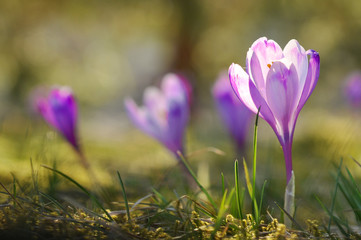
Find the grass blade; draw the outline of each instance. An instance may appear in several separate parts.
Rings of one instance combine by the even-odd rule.
[[[216,212],[217,212],[217,206],[212,198],[208,192],[200,183],[192,169],[191,169],[189,165],[180,151],[177,152],[177,153],[191,175],[195,181],[198,186],[201,190],[206,196],[208,200],[211,204]]]
[[[296,225],[298,229],[304,232],[306,231],[296,222],[296,221],[287,211],[276,202],[275,203],[279,209],[281,209],[282,212],[289,217],[289,218],[294,224],[295,227]]]
[[[14,176],[13,179],[13,194],[15,200],[17,195],[16,182]],[[16,203],[18,202],[14,201],[14,207],[16,207]]]
[[[214,225],[214,230],[211,235],[211,239],[214,239],[214,236],[220,227],[221,226],[224,215],[229,205],[231,200],[233,197],[235,190],[233,187],[227,198],[227,189],[225,192],[222,198],[222,199],[217,216],[216,221]]]
[[[354,162],[360,167],[361,167],[361,163],[360,163],[355,159],[352,157],[351,157]]]
[[[163,210],[169,203],[163,195],[155,189],[153,187],[152,190],[153,191],[155,196],[161,201],[159,201],[159,205]]]
[[[59,202],[49,195],[45,193],[41,192],[39,192],[39,194],[47,199],[52,203],[58,207],[60,209],[67,215],[72,219],[74,219],[71,215]]]
[[[239,182],[239,175],[238,164],[238,160],[235,160],[234,170],[235,172],[235,186],[236,202],[238,213],[238,217],[241,219],[243,219],[242,206],[243,208],[243,201],[241,201],[240,189]]]
[[[39,196],[38,192],[39,194],[38,181],[38,177],[37,172],[36,174],[33,166],[32,158],[30,158],[31,172],[32,179],[33,183],[34,191],[36,192],[35,197],[36,200],[40,200]]]
[[[132,206],[130,210],[131,211],[143,201],[153,196],[153,194],[149,194],[145,196],[136,201]]]
[[[256,200],[255,199],[255,197],[256,185],[255,187],[256,181],[256,169],[257,163],[256,165],[257,155],[257,139],[258,123],[259,115],[261,106],[260,106],[257,113],[254,128],[253,145],[253,180],[252,185],[253,189],[252,196],[252,201]]]
[[[224,195],[225,189],[225,185],[224,176],[223,172],[221,172],[222,187],[222,195]]]
[[[58,170],[57,170],[45,165],[40,165],[43,167],[49,170],[53,171],[58,174],[65,178],[74,184],[87,195],[88,195],[89,198],[93,200],[96,205],[102,210],[107,217],[109,219],[105,219],[110,222],[115,220],[112,219],[112,218],[102,205],[94,195],[92,194],[81,185],[73,179],[67,175]]]
[[[340,184],[340,188],[352,209],[358,222],[361,222],[361,211],[360,213],[361,207],[361,195],[358,187],[351,173],[347,167],[346,170],[347,172],[349,180],[344,176],[341,175],[341,180],[343,184]],[[342,188],[343,185],[343,190]]]
[[[332,198],[330,213],[330,216],[334,215],[333,214],[334,207],[337,193],[341,171],[343,161],[342,157],[338,168],[337,174],[335,187]],[[330,232],[331,225],[332,221],[332,217],[330,217],[327,229],[328,232]]]
[[[215,213],[211,212],[207,207],[208,206],[205,206],[198,202],[194,200],[191,201],[195,204],[195,207],[196,209],[201,211],[203,213],[209,217],[213,218],[217,218],[216,217]]]
[[[261,212],[263,201],[265,187],[267,183],[267,180],[265,180],[263,184],[261,192],[260,201],[260,202],[258,210],[259,208],[259,214],[261,214]]]
[[[257,157],[257,139],[258,123],[259,115],[261,107],[262,106],[259,106],[255,121],[254,129],[253,144],[253,170],[252,189],[252,199],[254,210],[255,220],[258,225],[259,222],[259,214],[257,202],[256,197],[256,175]]]
[[[8,191],[6,187],[0,182],[0,184],[7,193],[14,201],[14,206],[15,204],[16,203],[22,210],[23,208],[16,199],[16,197]]]
[[[254,218],[257,224],[259,223],[259,219],[258,217],[259,215],[257,201],[254,195],[253,194],[255,191],[253,189],[249,176],[248,168],[246,162],[244,158],[243,161],[245,175],[246,183],[251,200],[252,199]]]
[[[355,197],[356,197],[360,199],[361,197],[360,189],[359,188],[354,178],[348,168],[346,168],[346,170],[348,174],[350,181],[351,179],[352,187],[353,191],[354,189]],[[357,201],[360,202],[361,204],[361,201]]]
[[[124,184],[120,175],[119,171],[117,171],[118,178],[121,186],[124,200],[127,213],[129,223],[131,220],[129,208],[128,201],[125,189]]]
[[[348,236],[347,232],[346,231],[341,225],[341,224],[343,225],[347,225],[344,223],[336,217],[333,215],[331,213],[324,205],[321,201],[316,195],[315,197],[316,199],[321,206],[326,213],[327,211],[327,213],[331,219],[333,219],[335,223],[343,235]],[[330,233],[330,232],[331,231],[327,232]]]
[[[20,189],[21,194],[22,193],[26,192],[25,191],[24,187],[23,187],[17,179],[14,173],[12,172],[9,173],[12,175],[12,176],[14,180],[14,181],[18,187],[17,188],[17,193],[18,191],[17,195],[20,195],[18,194]]]
[[[252,185],[250,180],[249,175],[247,164],[245,160],[246,159],[243,159],[243,163],[245,176],[246,184],[250,198],[252,199],[252,195],[253,191]]]

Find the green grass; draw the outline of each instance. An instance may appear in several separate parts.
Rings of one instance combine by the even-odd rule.
[[[80,167],[75,155],[67,144],[57,135],[49,139],[33,130],[33,139],[10,138],[7,134],[0,135],[0,142],[3,148],[8,148],[8,152],[0,152],[4,166],[1,170],[0,181],[3,185],[0,196],[1,232],[5,236],[26,236],[30,233],[41,238],[59,238],[89,236],[93,238],[118,238],[139,239],[160,236],[184,239],[190,238],[255,237],[296,235],[307,238],[320,236],[328,238],[337,233],[343,234],[338,225],[344,230],[344,236],[356,236],[353,226],[359,224],[357,205],[358,194],[355,190],[359,180],[359,166],[350,158],[344,158],[342,170],[337,181],[338,169],[333,167],[332,162],[339,160],[339,154],[357,154],[358,139],[354,138],[342,138],[337,128],[331,137],[324,132],[331,132],[327,123],[317,126],[301,135],[296,130],[294,149],[294,167],[297,172],[296,215],[294,228],[286,230],[280,222],[281,210],[277,207],[283,205],[285,174],[282,152],[273,134],[261,120],[258,126],[256,169],[254,165],[255,145],[250,142],[245,161],[234,153],[227,135],[211,138],[202,137],[202,128],[209,129],[206,125],[199,128],[196,122],[187,135],[187,163],[204,191],[191,191],[187,188],[172,156],[157,143],[134,130],[130,131],[126,138],[115,141],[101,142],[84,138],[84,148],[99,183],[95,186],[85,170]],[[199,166],[209,164],[208,183],[198,179]],[[315,194],[321,199],[326,210],[314,199]],[[15,151],[10,149],[21,149],[21,153],[14,155]],[[29,166],[29,156],[32,156],[32,166]],[[249,172],[245,165],[254,167]],[[48,170],[40,165],[52,166]],[[328,175],[330,171],[334,173],[332,177]],[[256,205],[258,209],[258,214],[254,211]],[[341,153],[335,155],[339,148]]]
[[[0,206],[0,234],[6,238],[21,238],[30,237],[34,239],[59,238],[85,238],[117,239],[121,238],[132,239],[198,239],[247,238],[268,237],[272,239],[293,237],[307,239],[320,237],[325,238],[333,238],[337,235],[324,225],[314,220],[305,220],[302,224],[307,227],[302,227],[296,222],[296,228],[288,229],[275,218],[263,205],[265,189],[265,183],[260,190],[258,201],[258,212],[254,210],[254,200],[251,195],[255,192],[244,160],[245,181],[239,178],[238,160],[234,162],[234,184],[227,183],[221,173],[221,186],[218,190],[210,192],[202,186],[189,164],[186,165],[199,186],[199,192],[189,192],[180,196],[175,188],[172,194],[168,191],[153,188],[149,193],[138,199],[129,202],[125,184],[118,171],[116,174],[119,182],[115,196],[105,197],[110,193],[101,186],[91,189],[86,188],[74,178],[55,168],[44,166],[38,170],[31,162],[31,178],[26,181],[20,181],[14,176],[13,181],[7,184],[0,184],[4,191],[0,192],[5,201]],[[346,168],[346,174],[341,173],[341,163],[337,170],[336,187],[333,193],[331,212],[323,204],[322,206],[330,215],[333,221],[339,228],[341,233],[348,237],[357,237],[358,235],[342,217],[333,215],[338,187],[354,211],[355,219],[359,222],[358,207],[360,194],[357,183],[350,172]],[[66,192],[57,187],[70,182]],[[244,192],[247,185],[249,198],[245,198]],[[222,194],[219,199],[217,192]],[[56,175],[58,180],[54,181]]]
[[[118,175],[122,188],[123,201],[104,202],[101,195],[97,195],[84,187],[75,180],[62,172],[53,168],[45,167],[49,174],[55,173],[74,185],[73,194],[64,195],[59,192],[53,197],[46,193],[47,185],[53,183],[44,181],[34,174],[34,180],[38,184],[31,184],[25,188],[16,184],[10,184],[13,190],[12,194],[5,185],[1,185],[5,191],[0,193],[9,199],[0,206],[0,233],[7,238],[20,238],[29,237],[35,239],[56,238],[74,238],[78,237],[116,239],[122,238],[131,239],[190,239],[206,239],[211,238],[220,239],[224,237],[233,238],[253,238],[259,236],[268,236],[273,237],[291,235],[302,237],[311,236],[312,232],[297,232],[292,230],[287,234],[284,226],[275,219],[263,216],[263,220],[257,223],[252,215],[248,214],[242,219],[233,217],[230,213],[231,202],[235,200],[235,187],[226,188],[221,199],[215,202],[217,209],[209,203],[209,199],[204,199],[191,194],[179,196],[175,193],[170,199],[154,189],[152,193],[134,202],[127,200],[125,189],[122,179]],[[82,197],[78,199],[71,198],[75,192],[84,193]],[[18,188],[23,191],[14,190]]]
[[[329,219],[326,231],[331,235],[332,233],[331,229],[331,225],[334,224],[343,236],[349,238],[353,237],[357,238],[361,238],[361,194],[360,189],[361,185],[356,182],[353,176],[350,171],[347,167],[343,167],[343,160],[341,159],[339,166],[335,167],[337,171],[335,178],[335,187],[332,196],[331,206],[329,210],[322,201],[317,196],[316,198],[320,205],[328,215]],[[361,165],[355,160],[354,165],[361,168]],[[337,210],[335,206],[338,201],[342,202],[341,203]],[[352,218],[356,225],[352,225],[351,220]],[[348,216],[347,213],[350,213],[354,216]]]

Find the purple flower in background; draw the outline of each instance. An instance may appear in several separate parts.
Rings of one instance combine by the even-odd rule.
[[[188,104],[190,108],[193,103],[193,91],[192,87],[190,83],[184,75],[178,74],[174,74],[182,83],[184,87],[188,103]]]
[[[37,97],[36,102],[37,109],[46,121],[46,122],[52,126],[61,133],[64,137],[74,148],[77,152],[81,155],[80,145],[77,139],[77,105],[73,95],[71,89],[67,87],[59,87],[51,90],[47,97]]]
[[[359,71],[358,71],[351,73],[346,79],[345,91],[344,93],[346,98],[351,106],[355,108],[359,108],[361,105],[361,72]]]
[[[144,106],[138,107],[132,99],[125,99],[125,105],[128,115],[134,124],[141,130],[152,137],[156,139],[169,149],[177,158],[177,150],[184,154],[183,139],[189,117],[190,91],[189,92],[190,85],[185,85],[184,81],[187,81],[175,74],[168,74],[163,77],[160,89],[153,87],[149,87],[144,91],[143,102]]]
[[[283,50],[277,43],[264,37],[262,37],[254,42],[247,54],[246,63],[246,71],[239,65],[233,63],[229,69],[229,77],[233,88],[241,101],[252,111],[256,114],[259,107],[261,107],[259,116],[269,123],[276,134],[283,149],[286,167],[287,183],[291,180],[292,172],[292,157],[291,153],[292,149],[293,136],[297,119],[300,111],[316,86],[319,75],[319,67],[320,61],[319,54],[313,50],[306,50],[295,40],[290,40]]]
[[[254,115],[238,98],[234,92],[229,82],[229,78],[226,72],[220,74],[217,80],[212,89],[212,93],[219,113],[227,129],[236,142],[237,147],[239,151],[243,151],[245,146],[246,138],[248,134],[251,121]]]

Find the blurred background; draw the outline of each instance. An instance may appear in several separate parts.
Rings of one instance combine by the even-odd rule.
[[[318,85],[301,112],[296,128],[294,140],[294,165],[299,206],[306,213],[319,208],[313,197],[314,193],[327,200],[334,183],[331,173],[341,157],[356,176],[361,174],[360,168],[352,161],[351,156],[361,161],[361,110],[350,107],[346,102],[343,90],[346,76],[352,71],[361,69],[361,2],[357,0],[344,1],[334,0],[325,1],[297,0],[256,1],[158,0],[150,1],[132,0],[94,1],[2,0],[0,4],[0,181],[13,181],[11,173],[20,178],[31,176],[30,158],[39,174],[47,175],[46,170],[40,168],[41,164],[52,165],[55,161],[59,169],[87,185],[89,181],[70,146],[32,110],[33,89],[39,86],[68,85],[74,90],[79,106],[79,135],[86,155],[93,165],[100,180],[105,186],[114,184],[115,171],[119,170],[129,187],[132,198],[140,196],[153,187],[176,188],[178,183],[170,177],[175,173],[180,175],[171,154],[159,144],[135,128],[125,114],[123,102],[125,97],[131,97],[141,104],[143,91],[147,86],[159,84],[163,75],[169,72],[181,73],[187,76],[193,87],[194,98],[191,119],[186,138],[186,147],[190,155],[189,161],[206,185],[211,186],[217,194],[221,172],[225,173],[228,180],[232,183],[234,158],[238,158],[230,138],[217,114],[210,90],[220,72],[226,70],[233,61],[245,67],[246,52],[255,40],[263,36],[276,41],[283,48],[291,38],[297,39],[304,48],[318,51],[321,58],[321,70]],[[262,119],[259,127],[258,164],[259,187],[267,178],[269,202],[282,201],[285,182],[285,172],[282,152],[276,137],[268,125]],[[223,151],[226,155],[218,155],[203,149],[212,146]],[[248,160],[252,155],[250,134]]]

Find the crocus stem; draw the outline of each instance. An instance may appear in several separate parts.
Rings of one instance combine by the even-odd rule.
[[[83,153],[84,152],[78,151],[79,155],[79,159],[82,166],[87,170],[91,169],[90,168],[90,165],[88,161],[87,160],[87,159]]]
[[[237,155],[237,159],[239,156],[239,159],[244,159],[242,158],[248,159],[247,154],[247,150],[245,144],[245,142],[239,143],[240,142],[236,142],[234,145],[235,150]]]
[[[284,209],[292,218],[294,217],[295,209],[295,179],[293,171],[292,170],[290,180],[287,185],[285,191],[285,196]],[[291,228],[292,226],[292,220],[287,216],[285,216],[285,220],[284,222],[286,226],[286,227]]]
[[[287,184],[285,191],[284,208],[285,211],[292,217],[294,216],[295,208],[295,202],[294,204],[295,196],[295,179],[294,174],[292,168],[292,142],[293,136],[292,136],[288,139],[286,139],[285,143],[282,147],[284,155],[285,161],[286,170]],[[292,222],[290,218],[287,216],[285,216],[285,225],[290,228],[292,226]]]
[[[178,161],[178,165],[179,165],[182,172],[183,172],[183,177],[184,175],[185,179],[192,190],[196,190],[198,188],[197,184],[185,164],[180,157],[181,156],[176,156]]]
[[[286,169],[287,185],[291,179],[293,169],[292,166],[292,141],[287,141],[282,147],[284,155]]]
[[[81,164],[87,172],[90,179],[94,187],[95,186],[100,186],[100,185],[97,179],[95,174],[92,169],[90,164],[89,163],[89,162],[82,151],[78,151],[79,159]]]

